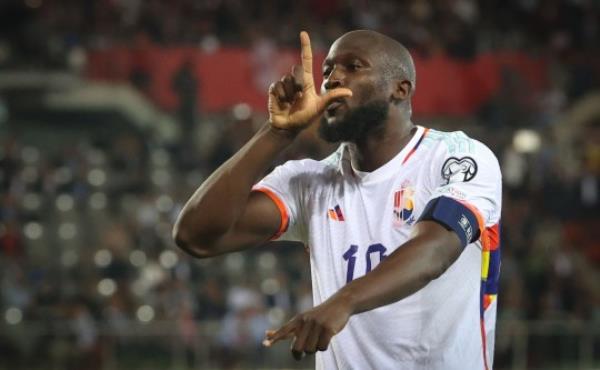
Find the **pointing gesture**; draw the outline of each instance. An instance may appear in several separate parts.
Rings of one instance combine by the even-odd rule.
[[[344,88],[338,88],[328,91],[325,95],[319,96],[316,92],[313,74],[313,61],[310,40],[307,32],[302,31],[300,35],[301,47],[302,67],[294,66],[291,74],[285,75],[280,81],[272,83],[269,89],[268,107],[270,124],[277,128],[288,130],[297,130],[305,128],[320,115],[333,100],[352,96],[351,90]]]
[[[299,361],[306,354],[313,354],[318,351],[323,351],[327,350],[332,338],[344,328],[350,317],[353,312],[353,308],[351,304],[347,299],[340,295],[334,295],[328,300],[308,311],[296,316],[283,326],[276,330],[267,330],[263,346],[270,347],[277,342],[283,340],[292,339],[291,348],[292,356]]]

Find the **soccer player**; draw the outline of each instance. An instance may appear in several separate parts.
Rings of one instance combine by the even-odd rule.
[[[416,85],[415,67],[408,51],[396,41],[373,31],[352,31],[335,40],[323,64],[324,79],[319,96],[314,87],[311,45],[307,32],[300,33],[302,64],[269,88],[269,120],[257,134],[200,186],[184,207],[174,228],[175,243],[192,255],[203,258],[248,248],[272,239],[301,241],[309,247],[315,308],[299,314],[281,328],[266,333],[265,345],[292,338],[292,353],[296,358],[315,353],[317,369],[444,369],[491,369],[493,356],[499,253],[498,225],[501,207],[501,176],[497,159],[486,146],[460,132],[445,133],[415,125],[411,120],[411,101]],[[291,144],[298,133],[317,121],[324,140],[341,143],[336,152],[321,162],[310,159],[287,162],[259,181],[274,157]]]

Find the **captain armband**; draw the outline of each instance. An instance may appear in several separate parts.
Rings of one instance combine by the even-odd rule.
[[[461,241],[463,247],[477,240],[480,235],[480,230],[477,217],[473,211],[457,200],[443,196],[430,200],[418,221],[424,221],[428,220],[437,222],[449,230],[453,230],[458,236]]]

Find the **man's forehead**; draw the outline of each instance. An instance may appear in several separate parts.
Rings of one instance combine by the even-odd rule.
[[[365,58],[372,58],[377,54],[380,49],[380,41],[373,37],[368,35],[356,34],[350,33],[344,35],[336,40],[330,47],[326,60],[327,61],[331,60],[339,55],[350,54],[356,55]]]

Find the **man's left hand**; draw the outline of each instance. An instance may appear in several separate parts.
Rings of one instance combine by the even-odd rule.
[[[296,360],[300,360],[305,354],[313,354],[317,351],[325,351],[328,347],[332,337],[338,333],[344,328],[352,313],[351,306],[346,298],[334,296],[325,302],[304,313],[297,315],[287,323],[277,330],[268,330],[263,344],[268,347],[280,340],[293,338],[291,345],[291,351],[293,356]]]

